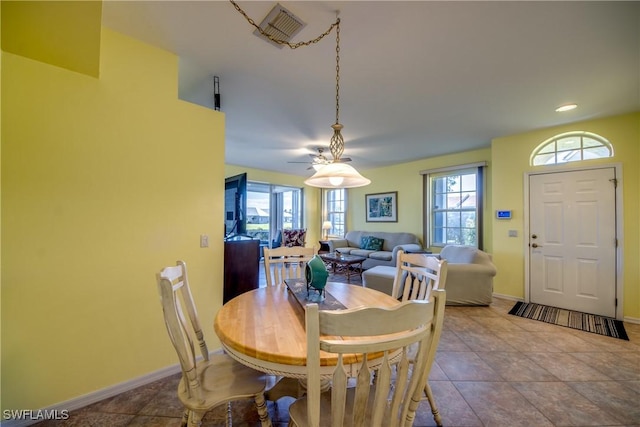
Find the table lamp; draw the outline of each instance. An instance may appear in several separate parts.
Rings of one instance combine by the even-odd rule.
[[[322,225],[322,229],[324,232],[324,240],[327,240],[328,238],[328,229],[329,231],[332,227],[332,223],[329,221],[324,221]]]

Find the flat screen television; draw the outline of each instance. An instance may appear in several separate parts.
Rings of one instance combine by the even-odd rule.
[[[246,229],[247,193],[247,174],[243,173],[232,177],[225,178],[225,236],[226,238],[238,235],[246,235]]]

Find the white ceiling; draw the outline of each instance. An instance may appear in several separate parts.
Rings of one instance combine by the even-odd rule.
[[[340,13],[340,119],[346,144],[344,156],[354,159],[351,164],[360,170],[489,146],[491,139],[551,126],[640,110],[640,2],[634,2],[414,1],[281,1],[284,6],[308,24],[292,41],[311,40],[326,30]],[[318,43],[294,50],[276,47],[253,35],[253,28],[228,1],[104,1],[103,18],[105,26],[175,53],[181,57],[180,96],[198,103],[212,105],[213,75],[220,77],[221,109],[226,115],[226,163],[307,176],[312,175],[305,164],[292,164],[288,161],[307,162],[317,146],[328,147],[335,118],[335,31]],[[259,24],[277,2],[273,1],[237,1],[252,19]],[[570,101],[579,104],[576,110],[560,114],[553,109]]]

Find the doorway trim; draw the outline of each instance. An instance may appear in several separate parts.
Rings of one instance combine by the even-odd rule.
[[[610,168],[614,169],[617,182],[615,189],[615,194],[616,204],[615,209],[616,223],[615,227],[617,240],[615,268],[616,272],[615,276],[616,286],[616,319],[623,320],[623,311],[624,303],[623,284],[624,280],[623,271],[624,236],[623,229],[623,190],[622,167],[622,163],[606,163],[591,166],[565,167],[551,167],[534,171],[525,172],[523,184],[524,194],[524,223],[523,234],[524,272],[524,302],[530,302],[530,254],[529,247],[531,243],[529,230],[530,226],[530,207],[529,202],[530,198],[529,177],[535,175],[592,170],[597,169]]]

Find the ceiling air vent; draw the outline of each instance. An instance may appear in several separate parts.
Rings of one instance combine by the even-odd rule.
[[[276,39],[289,42],[306,24],[292,13],[288,10],[279,4],[277,4],[264,19],[259,26],[265,33]],[[276,43],[264,36],[256,29],[253,34],[282,49],[282,44]]]

